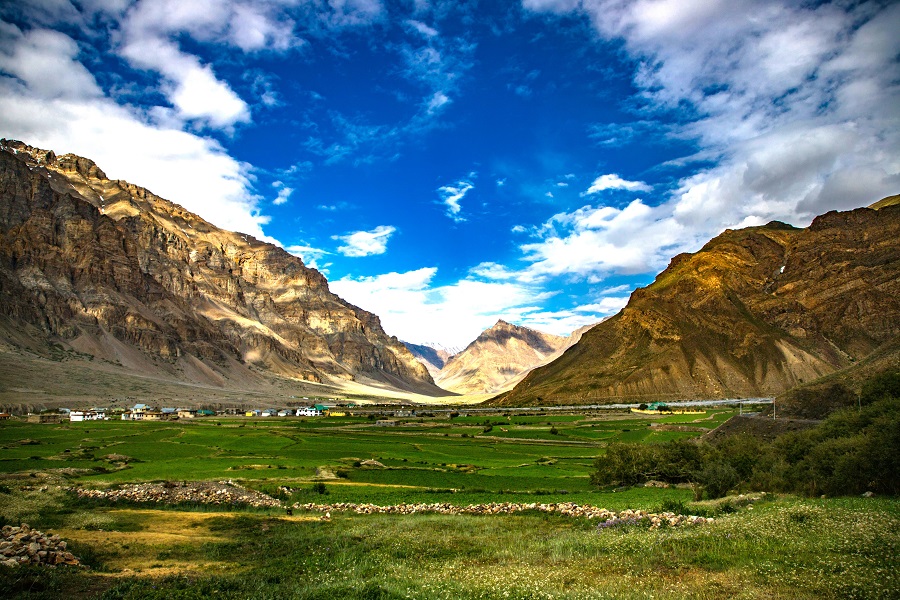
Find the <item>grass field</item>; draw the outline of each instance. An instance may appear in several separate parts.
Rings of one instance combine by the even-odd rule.
[[[604,452],[604,446],[611,441],[663,441],[700,433],[662,430],[661,425],[689,425],[710,430],[734,414],[732,409],[717,409],[704,414],[636,418],[629,413],[600,415],[474,416],[399,419],[396,427],[379,427],[366,417],[291,419],[204,419],[151,423],[112,421],[41,425],[9,422],[0,427],[0,472],[80,470],[69,476],[80,485],[97,486],[139,481],[228,479],[243,480],[256,487],[284,485],[302,488],[304,483],[325,479],[330,495],[337,499],[367,501],[449,501],[459,503],[493,500],[498,493],[510,498],[537,494],[567,496],[567,500],[587,502],[598,494],[587,481],[593,461]],[[375,460],[384,467],[362,467],[360,461]]]
[[[639,440],[647,443],[697,435],[727,419],[734,411],[716,408],[703,415],[648,417],[629,414],[551,415],[400,419],[398,427],[377,427],[366,417],[306,419],[215,419],[161,423],[103,422],[44,425],[7,422],[0,424],[0,520],[59,533],[92,569],[0,568],[0,596],[15,598],[702,598],[896,598],[900,593],[900,505],[893,499],[868,498],[807,500],[788,497],[750,503],[734,500],[693,504],[691,490],[644,488],[596,490],[587,481],[593,463],[610,441]],[[77,499],[65,490],[66,486],[103,487],[130,481],[231,479],[274,494],[282,484],[292,488],[291,502],[447,502],[459,505],[491,501],[574,502],[617,510],[670,508],[716,516],[715,523],[687,528],[651,530],[638,525],[601,529],[591,520],[534,513],[487,516],[402,515],[302,514],[287,516],[282,510],[124,506]],[[362,466],[369,458],[384,466]]]

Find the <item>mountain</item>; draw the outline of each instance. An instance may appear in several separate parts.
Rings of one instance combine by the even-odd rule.
[[[415,344],[408,342],[403,342],[407,348],[427,369],[433,378],[438,376],[441,370],[452,355],[450,351],[441,347],[436,347],[428,345]]]
[[[544,333],[528,328],[513,325],[499,319],[496,324],[483,332],[461,352],[450,358],[435,379],[436,383],[445,389],[460,393],[491,393],[511,388],[529,370],[552,359],[565,344],[567,338]]]
[[[585,333],[581,341],[553,363],[535,370],[511,391],[492,400],[502,405],[534,405],[678,399],[774,396],[794,387],[895,349],[900,327],[900,207],[886,200],[878,210],[864,208],[846,212],[831,212],[816,218],[808,228],[800,229],[778,222],[722,233],[696,253],[677,255],[649,287],[634,291],[625,309]]]
[[[230,389],[264,389],[273,382],[358,383],[443,396],[426,370],[397,339],[386,335],[377,316],[351,305],[329,291],[327,279],[281,248],[238,233],[221,230],[185,209],[127,181],[111,180],[91,160],[69,154],[62,156],[15,141],[1,140],[0,145],[0,352],[44,355],[61,352],[89,363],[92,358],[121,368],[124,374]]]

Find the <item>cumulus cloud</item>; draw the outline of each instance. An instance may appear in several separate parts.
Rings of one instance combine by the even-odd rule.
[[[649,192],[653,188],[644,182],[624,180],[616,174],[605,174],[596,178],[589,188],[585,191],[583,195],[589,195],[598,193],[607,190],[615,190],[638,191]]]
[[[370,231],[358,231],[340,236],[335,236],[332,238],[341,241],[345,244],[338,247],[337,251],[345,256],[352,257],[363,257],[373,255],[383,254],[387,248],[387,244],[392,235],[396,232],[396,228],[392,226],[379,226]]]
[[[651,207],[638,199],[621,209],[607,206],[586,206],[572,212],[555,214],[544,226],[539,241],[522,245],[524,259],[531,264],[517,276],[534,281],[562,275],[574,275],[586,280],[591,275],[611,273],[634,274],[651,271],[665,264],[666,259],[696,241],[687,236],[678,222],[670,218],[666,207]]]
[[[700,166],[680,181],[657,213],[658,221],[685,227],[701,241],[729,226],[779,219],[802,226],[825,210],[855,208],[897,191],[900,180],[900,89],[899,38],[900,6],[895,3],[803,4],[766,0],[741,3],[703,0],[524,0],[524,8],[539,13],[579,13],[588,17],[602,37],[623,40],[627,52],[640,63],[633,79],[640,92],[636,98],[647,116],[674,115],[678,119],[665,134],[696,141]],[[597,126],[592,133],[602,145],[628,143],[647,121]]]
[[[0,39],[4,42],[0,47],[0,70],[18,79],[22,84],[22,89],[26,89],[35,95],[46,99],[67,98],[89,99],[102,96],[102,92],[91,74],[77,59],[79,48],[71,38],[61,33],[46,29],[39,29],[23,32],[14,26],[0,23]]]

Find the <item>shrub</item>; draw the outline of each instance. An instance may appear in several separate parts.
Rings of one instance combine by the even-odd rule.
[[[708,498],[713,499],[723,497],[732,489],[740,483],[740,478],[736,470],[725,460],[720,459],[711,461],[704,465],[703,469],[696,474],[696,480],[702,487],[702,491]]]

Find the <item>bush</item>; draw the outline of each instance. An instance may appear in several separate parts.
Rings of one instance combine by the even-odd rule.
[[[634,485],[648,480],[656,472],[654,466],[655,461],[654,450],[653,446],[630,443],[613,443],[607,449],[606,455],[597,459],[594,464],[596,471],[591,474],[591,483],[600,486],[615,484],[626,485]]]
[[[875,378],[863,387],[860,404],[834,412],[816,428],[781,435],[773,442],[766,442],[748,435],[739,435],[726,438],[714,445],[685,440],[668,442],[662,444],[618,443],[609,445],[606,455],[597,459],[590,481],[595,485],[634,485],[653,479],[674,483],[690,482],[698,484],[697,492],[710,498],[718,498],[739,487],[757,490],[792,492],[810,495],[858,495],[868,491],[889,495],[900,495],[900,415],[896,403],[900,395],[900,374],[887,374]]]
[[[702,492],[708,498],[713,499],[723,497],[732,489],[738,485],[741,481],[737,471],[726,461],[720,460],[711,461],[704,465],[703,469],[696,474],[696,480],[702,487]]]

